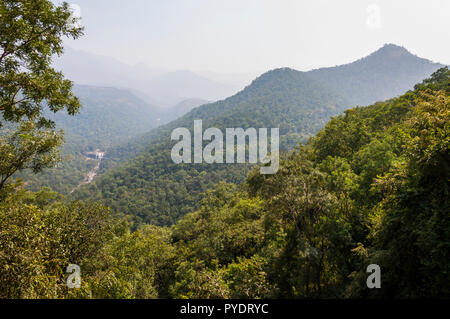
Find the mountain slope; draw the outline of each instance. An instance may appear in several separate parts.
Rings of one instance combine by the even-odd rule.
[[[413,88],[413,86],[429,76],[444,65],[438,63],[434,63],[426,59],[420,58],[412,54],[404,48],[393,44],[387,44],[368,56],[358,60],[352,63],[335,67],[317,69],[308,72],[308,75],[320,82],[327,87],[339,93],[348,99],[352,105],[366,105],[397,96]]]
[[[67,48],[64,55],[55,59],[54,65],[57,69],[62,70],[66,77],[78,84],[84,84],[100,86],[110,86],[122,88],[138,90],[151,97],[152,102],[160,106],[169,106],[188,98],[200,98],[208,100],[216,100],[227,97],[235,93],[241,87],[239,83],[234,84],[222,83],[189,71],[170,71],[150,68],[142,64],[132,66],[121,62],[113,58],[97,55],[82,51]]]
[[[172,103],[181,101],[185,99],[198,97],[202,99],[214,101],[229,96],[238,90],[238,86],[220,83],[202,76],[190,71],[184,70],[171,72],[152,78],[146,84],[146,92],[150,95],[154,96],[159,99],[164,101],[168,101]]]
[[[86,138],[90,145],[100,144],[104,147],[106,143],[113,144],[125,140],[140,133],[146,132],[156,126],[158,117],[163,110],[147,103],[129,91],[110,87],[100,87],[81,85],[74,86],[74,93],[79,97],[82,107],[79,114],[74,117],[61,112],[46,115],[57,123],[57,127],[64,130],[67,138],[71,139],[76,137],[81,138]]]
[[[83,180],[88,172],[96,165],[96,161],[88,160],[87,153],[97,150],[105,151],[115,144],[123,142],[156,126],[161,110],[154,106],[148,104],[128,91],[109,87],[81,86],[77,84],[74,88],[74,92],[80,99],[82,106],[80,113],[75,116],[70,116],[63,112],[54,113],[48,112],[45,116],[55,121],[56,128],[64,130],[65,143],[62,149],[62,155],[65,160],[56,168],[45,171],[37,175],[25,173],[17,175],[27,181],[28,188],[37,189],[44,186],[48,186],[62,193],[67,194]]]
[[[402,50],[398,51],[398,47],[386,46],[367,57],[345,66],[317,70],[305,73],[287,68],[270,71],[259,77],[243,90],[235,95],[220,102],[201,105],[179,119],[156,129],[142,136],[134,142],[111,150],[109,160],[105,161],[103,168],[105,174],[92,184],[79,190],[75,195],[76,198],[90,198],[102,200],[117,211],[132,215],[138,223],[171,224],[187,212],[197,207],[199,194],[221,180],[238,183],[243,179],[248,169],[248,164],[173,164],[170,157],[171,146],[175,143],[170,141],[171,130],[178,127],[192,128],[194,119],[203,119],[203,127],[217,127],[222,129],[228,127],[280,127],[281,150],[288,150],[300,142],[305,141],[323,127],[330,117],[338,114],[345,109],[367,101],[371,103],[385,98],[387,94],[397,95],[399,90],[411,88],[417,82],[415,78],[426,79],[439,65],[414,56]],[[128,158],[129,154],[141,154],[121,166],[108,171],[116,162]]]
[[[223,130],[227,127],[257,128],[264,127],[280,127],[281,149],[288,149],[301,140],[305,140],[323,126],[329,117],[340,113],[347,105],[346,100],[334,93],[329,91],[308,77],[305,73],[286,68],[271,71],[254,80],[252,84],[237,94],[225,100],[200,106],[179,119],[152,131],[141,140],[148,144],[140,155],[124,165],[106,172],[91,184],[78,190],[73,196],[77,198],[90,198],[99,200],[119,211],[132,215],[137,223],[151,223],[163,225],[172,224],[179,218],[196,207],[200,194],[222,180],[238,183],[244,178],[249,168],[247,164],[174,164],[170,158],[171,149],[175,142],[170,140],[171,131],[178,127],[192,128],[194,119],[202,119],[204,128],[217,127]],[[109,161],[117,155],[113,149],[110,158],[105,161],[105,166],[109,166]]]
[[[230,298],[249,297],[273,298],[384,298],[441,297],[450,295],[450,279],[448,272],[450,237],[450,202],[448,194],[450,190],[450,145],[447,133],[450,129],[450,71],[441,68],[433,76],[402,96],[365,107],[355,107],[329,121],[309,144],[297,149],[281,159],[280,171],[274,175],[260,175],[257,169],[252,171],[238,191],[233,185],[220,184],[204,194],[199,209],[186,215],[171,228],[174,246],[178,248],[179,266],[171,277],[174,297],[202,297],[205,293],[202,284],[211,278],[223,283],[220,293],[211,288],[211,296],[221,298],[223,291],[229,291]],[[383,283],[381,289],[367,289],[365,264],[375,263],[383,269]],[[262,284],[256,289],[249,287],[248,283],[255,278]],[[205,278],[192,285],[193,278]],[[228,280],[233,275],[237,282]]]

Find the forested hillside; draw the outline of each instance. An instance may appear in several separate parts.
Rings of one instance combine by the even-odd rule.
[[[339,66],[313,70],[308,72],[308,75],[344,96],[350,101],[351,105],[368,105],[375,102],[398,96],[411,89],[417,83],[428,77],[435,71],[443,66],[442,64],[418,57],[412,54],[404,48],[393,44],[386,44],[381,48],[368,56],[351,63]]]
[[[353,108],[334,118],[311,140],[282,157],[279,173],[272,175],[260,175],[257,169],[252,170],[240,187],[222,182],[203,194],[198,209],[186,215],[170,228],[148,225],[131,234],[125,222],[113,221],[110,213],[104,206],[77,202],[67,205],[60,202],[57,195],[44,191],[32,193],[15,184],[15,191],[2,195],[0,221],[1,231],[0,252],[0,297],[27,297],[144,298],[163,297],[186,298],[390,298],[450,298],[449,256],[450,248],[449,184],[450,150],[450,70],[441,69],[428,79],[400,97],[366,107]],[[64,267],[69,262],[79,264],[83,270],[82,289],[69,290],[62,281]],[[366,289],[366,266],[373,263],[380,265],[382,272],[381,289]],[[6,272],[4,265],[12,265]]]
[[[126,141],[155,127],[162,112],[159,108],[148,104],[128,91],[107,87],[83,86],[74,86],[74,92],[79,99],[82,105],[78,114],[74,117],[64,112],[53,113],[48,110],[43,115],[56,123],[56,129],[63,129],[65,141],[61,151],[63,160],[56,168],[47,170],[37,175],[27,172],[15,175],[24,179],[30,189],[37,190],[42,187],[50,187],[63,194],[67,194],[85,179],[87,173],[96,165],[96,161],[87,160],[87,153],[96,150],[107,151],[113,145],[117,145]]]
[[[175,278],[170,291],[177,297],[247,298],[270,297],[371,297],[407,298],[450,296],[449,258],[450,238],[449,193],[450,135],[450,71],[441,68],[432,78],[401,97],[367,107],[347,110],[345,114],[334,118],[305,146],[301,146],[282,160],[280,172],[273,175],[260,175],[258,170],[253,170],[240,189],[222,183],[204,196],[199,210],[184,217],[172,229],[175,248],[184,253],[176,265]],[[365,267],[373,262],[383,268],[383,282],[381,289],[367,290]]]
[[[216,127],[222,129],[229,127],[241,127],[245,129],[249,127],[279,127],[281,149],[286,150],[291,148],[300,141],[305,141],[326,123],[328,118],[341,112],[347,104],[343,98],[329,91],[308,77],[305,73],[286,68],[271,71],[254,80],[252,84],[237,94],[225,100],[200,106],[179,119],[157,129],[141,139],[151,140],[149,146],[138,157],[115,169],[111,169],[114,160],[133,152],[128,148],[112,150],[104,165],[106,172],[91,184],[79,189],[73,194],[73,198],[101,200],[116,211],[133,216],[136,223],[151,223],[159,225],[169,225],[174,223],[178,218],[197,207],[200,194],[220,181],[238,183],[243,180],[249,166],[245,164],[174,164],[170,157],[171,148],[176,142],[170,140],[171,131],[178,127],[193,128],[194,119],[202,119],[204,127]]]
[[[329,91],[334,92],[346,100],[346,108],[360,105],[367,105],[400,95],[409,90],[417,83],[428,77],[443,65],[414,55],[402,47],[392,44],[387,44],[368,56],[348,64],[317,69],[306,72],[310,79],[314,79]],[[117,147],[112,149],[112,158],[118,163],[132,158],[140,151],[144,150],[152,142],[153,138],[161,135],[161,130],[153,130],[147,134],[130,140]],[[196,114],[208,117],[215,115],[209,115],[218,109],[211,109],[211,112],[202,112]]]
[[[220,128],[233,127],[279,127],[282,151],[289,150],[300,142],[304,142],[324,126],[330,117],[338,114],[346,108],[367,102],[371,103],[403,93],[435,71],[441,65],[413,55],[403,48],[393,45],[387,45],[369,56],[347,65],[310,71],[306,73],[287,68],[272,70],[260,76],[241,92],[225,100],[199,106],[181,118],[139,137],[111,149],[108,158],[102,163],[102,172],[106,174],[90,185],[75,194],[75,198],[81,199],[88,198],[102,200],[115,210],[135,217],[138,223],[145,222],[160,224],[170,224],[190,210],[197,207],[198,195],[220,180],[236,183],[242,182],[249,165],[173,165],[169,154],[173,143],[170,142],[170,132],[177,127],[192,128],[194,119],[202,119],[204,127],[216,127]],[[113,170],[110,169],[131,158],[129,162]]]

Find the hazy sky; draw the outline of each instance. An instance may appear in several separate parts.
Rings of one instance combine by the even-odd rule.
[[[69,2],[79,6],[86,35],[75,42],[68,42],[71,47],[98,54],[109,56],[132,65],[142,62],[151,67],[234,73],[261,72],[278,67],[291,67],[301,70],[347,63],[366,55],[379,48],[385,43],[394,43],[405,47],[414,54],[445,64],[450,64],[450,0],[398,0],[376,1],[354,0],[149,0],[74,0]]]

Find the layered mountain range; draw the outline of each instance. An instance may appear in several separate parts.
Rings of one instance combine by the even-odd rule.
[[[174,164],[170,157],[171,148],[175,142],[170,139],[171,130],[178,127],[192,128],[194,119],[202,119],[204,127],[217,127],[223,129],[227,127],[279,127],[281,149],[287,151],[297,144],[306,141],[325,125],[330,118],[351,107],[373,103],[379,100],[397,96],[412,88],[414,84],[428,77],[442,65],[413,55],[403,48],[390,44],[364,58],[346,65],[303,72],[287,68],[276,69],[263,74],[241,91],[226,99],[196,107],[185,115],[146,134],[110,150],[102,168],[103,174],[91,184],[81,188],[72,195],[76,198],[101,200],[115,210],[132,216],[136,223],[152,223],[162,225],[170,225],[183,215],[197,207],[200,194],[220,181],[239,183],[245,176],[249,168],[248,164]]]

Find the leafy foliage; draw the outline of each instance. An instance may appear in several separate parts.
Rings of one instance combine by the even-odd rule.
[[[0,128],[9,123],[7,128],[17,122],[19,126],[17,131],[6,137],[2,133],[0,160],[2,164],[1,173],[0,190],[16,171],[30,167],[35,173],[45,167],[50,167],[58,160],[57,153],[52,151],[61,141],[54,130],[54,122],[43,116],[44,104],[48,107],[49,111],[54,113],[64,109],[71,115],[76,114],[80,105],[78,100],[72,93],[72,83],[51,67],[51,59],[53,55],[60,55],[63,51],[63,37],[70,37],[75,39],[82,35],[82,28],[77,25],[78,19],[72,17],[67,2],[58,7],[46,0],[33,1],[26,0],[22,1],[0,1],[0,47],[2,51],[0,55]]]
[[[197,210],[187,214],[170,228],[146,225],[131,233],[126,221],[113,220],[108,209],[101,205],[81,202],[64,203],[58,194],[44,190],[37,193],[26,191],[19,185],[7,185],[4,198],[0,203],[0,297],[92,298],[151,298],[160,297],[193,298],[315,298],[377,297],[390,298],[450,297],[448,254],[450,244],[449,191],[449,90],[450,72],[445,68],[403,96],[364,108],[356,108],[334,118],[309,142],[284,155],[278,173],[271,175],[260,175],[257,168],[253,168],[240,186],[222,182],[203,194]],[[73,290],[64,287],[64,267],[69,263],[78,263],[82,270],[82,288]],[[373,263],[380,265],[382,272],[382,289],[367,289],[366,284],[366,266]],[[361,135],[354,125],[359,125],[365,131]],[[335,146],[339,137],[341,148]]]
[[[255,80],[251,86],[229,99],[197,108],[182,118],[151,133],[149,152],[108,174],[97,184],[84,189],[113,206],[116,216],[103,204],[86,201],[71,201],[46,187],[34,192],[25,189],[22,183],[8,180],[15,172],[27,168],[37,172],[57,159],[56,147],[61,139],[51,119],[44,116],[44,104],[54,113],[65,108],[69,115],[78,112],[79,102],[71,92],[71,83],[49,67],[51,55],[62,53],[62,36],[78,37],[82,30],[71,20],[67,4],[56,6],[46,0],[0,1],[0,44],[3,51],[0,57],[0,104],[5,132],[0,140],[0,298],[148,298],[165,297],[188,298],[315,298],[376,297],[401,298],[450,297],[449,254],[450,250],[449,181],[450,70],[443,68],[402,96],[364,108],[353,108],[334,118],[310,141],[283,155],[279,172],[272,175],[260,175],[257,167],[190,165],[169,165],[166,135],[173,127],[188,126],[198,117],[215,126],[280,126],[287,150],[293,140],[300,142],[314,133],[328,116],[339,113],[342,99],[302,73],[287,69],[272,71]],[[367,290],[365,269],[372,262],[381,266],[383,279],[381,289]],[[83,272],[80,289],[68,289],[66,267],[70,264],[78,264]],[[116,218],[118,208],[136,217]],[[174,224],[169,228],[143,223]],[[236,187],[247,170],[249,175]]]

